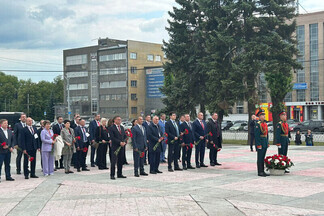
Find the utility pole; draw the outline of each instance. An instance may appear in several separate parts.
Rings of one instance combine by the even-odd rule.
[[[29,117],[29,94],[27,94],[27,114]]]
[[[65,78],[66,76],[67,84],[67,96],[68,110],[68,115],[69,121],[71,119],[71,115],[70,102],[70,98],[69,83],[69,79],[70,79],[66,74]]]

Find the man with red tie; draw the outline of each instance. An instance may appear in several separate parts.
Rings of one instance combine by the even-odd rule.
[[[90,170],[86,168],[86,157],[88,152],[89,140],[89,136],[90,136],[85,127],[85,121],[84,119],[80,119],[79,124],[80,125],[75,128],[75,134],[76,140],[75,144],[76,150],[76,163],[77,171],[80,172],[82,167],[82,171],[90,171]]]
[[[95,114],[94,116],[94,120],[90,122],[89,129],[91,144],[95,141],[95,136],[96,128],[100,126],[100,114]],[[91,146],[91,157],[90,159],[91,163],[91,167],[95,167],[97,160],[94,159],[95,157],[96,150],[95,147]]]
[[[202,112],[199,112],[197,118],[193,123],[193,128],[195,140],[196,144],[197,142],[195,149],[195,156],[196,168],[205,167],[209,167],[204,164],[205,146],[208,141],[207,136],[207,126],[203,118],[204,117]]]

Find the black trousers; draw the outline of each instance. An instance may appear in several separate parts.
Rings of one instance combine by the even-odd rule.
[[[178,159],[179,148],[180,148],[178,143],[176,140],[172,145],[171,142],[168,144],[168,169],[171,169],[172,167],[172,163],[174,163],[174,168],[179,168]]]
[[[209,157],[210,161],[210,163],[216,164],[217,162],[217,152],[218,152],[216,148],[214,147],[210,147]]]
[[[258,174],[263,173],[264,171],[264,161],[267,150],[268,149],[263,148],[261,149],[257,149],[257,162]]]
[[[21,149],[21,151],[19,150],[17,150],[16,164],[16,168],[17,172],[21,172],[21,161],[23,153]]]
[[[154,172],[158,171],[159,166],[160,162],[160,154],[161,152],[152,151],[150,152],[149,153],[149,158],[150,168],[150,172]]]
[[[82,150],[78,151],[76,151],[75,162],[76,168],[79,169],[85,169],[86,167],[85,161],[86,161],[87,152],[85,152]]]
[[[61,168],[65,167],[63,165],[63,156],[62,154],[60,160],[55,160],[55,167],[58,168],[60,167]]]
[[[98,168],[106,168],[107,166],[107,151],[108,147],[107,144],[102,143],[100,144],[99,145],[97,151],[97,164]],[[92,148],[91,146],[91,152],[92,150],[93,146]]]
[[[27,151],[28,155],[24,154],[24,162],[23,164],[24,168],[24,175],[25,177],[30,175],[33,176],[35,176],[36,160],[36,150],[31,150]],[[28,154],[30,157],[34,157],[34,160],[30,162],[30,168],[31,168],[29,172],[28,168],[29,160]]]
[[[140,158],[140,156],[139,152],[133,151],[134,165],[134,173],[135,175],[140,173],[138,172],[139,170],[141,174],[142,173],[144,172],[144,159],[145,161],[144,157],[142,158]]]
[[[98,162],[98,153],[97,151],[97,156],[95,161],[96,148],[91,146],[91,156],[90,157],[91,165],[93,165]],[[101,144],[98,146],[102,145],[104,144]]]
[[[111,159],[111,171],[110,175],[113,176],[115,176],[115,171],[116,165],[117,163],[117,176],[121,176],[122,174],[122,169],[123,165],[125,158],[124,160],[124,155],[123,151],[124,147],[121,149],[117,155],[114,153],[117,149],[119,147],[114,147],[112,148]]]
[[[201,164],[200,165],[204,164],[205,147],[205,142],[206,142],[204,138],[197,146],[196,144],[195,151],[196,149],[195,154],[195,159],[196,165],[197,165]]]
[[[6,153],[1,153],[0,156],[0,179],[1,177],[1,173],[2,165],[4,162],[5,166],[5,171],[6,179],[7,179],[11,177],[10,170],[11,153],[10,151],[9,151]]]
[[[183,147],[182,148],[182,162],[183,168],[189,167],[191,166],[191,162],[192,148],[191,149],[189,144],[189,146],[187,145]]]
[[[254,133],[252,134],[251,132],[250,137],[250,149],[253,150],[253,148],[255,141],[255,137]]]

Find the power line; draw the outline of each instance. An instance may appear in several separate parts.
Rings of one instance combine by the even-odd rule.
[[[61,64],[47,62],[35,61],[31,61],[27,60],[17,59],[2,57],[0,55],[0,60],[5,61],[13,61],[18,63],[22,63],[24,62],[29,63],[44,64],[53,65],[57,65],[64,66]]]

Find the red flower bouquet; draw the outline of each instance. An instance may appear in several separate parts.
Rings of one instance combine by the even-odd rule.
[[[278,155],[276,154],[272,156],[268,156],[264,159],[265,165],[267,168],[268,169],[276,169],[285,170],[285,169],[290,167],[294,165],[292,161],[286,156],[282,155]]]
[[[5,147],[6,146],[6,142],[4,142],[0,145],[3,147]]]

